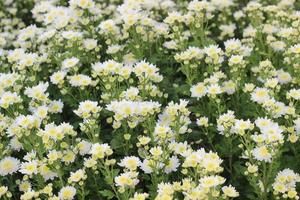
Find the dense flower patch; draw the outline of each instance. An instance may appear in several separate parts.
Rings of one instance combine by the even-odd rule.
[[[206,1],[160,0],[0,0],[0,199],[38,199],[61,200],[83,199],[152,200],[198,200],[249,199],[269,200],[276,199],[299,199],[300,165],[300,12],[300,0],[212,0]]]

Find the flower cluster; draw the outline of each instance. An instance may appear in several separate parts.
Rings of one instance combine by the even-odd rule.
[[[19,199],[23,200],[40,199],[58,200],[89,199],[146,200],[201,200],[258,199],[262,200],[279,199],[300,199],[297,183],[300,179],[299,143],[300,133],[300,28],[300,3],[296,0],[188,0],[25,0],[0,0],[0,199]]]

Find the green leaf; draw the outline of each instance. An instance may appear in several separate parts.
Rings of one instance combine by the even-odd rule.
[[[113,192],[109,190],[103,190],[99,192],[100,194],[108,199],[111,199],[115,196]]]

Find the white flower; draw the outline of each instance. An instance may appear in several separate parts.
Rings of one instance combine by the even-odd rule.
[[[192,86],[190,90],[191,92],[191,96],[194,97],[200,98],[206,95],[207,91],[207,89],[205,85],[206,84],[200,83],[197,84]]]
[[[49,169],[50,168],[46,166],[48,165],[42,164],[39,168],[39,170],[38,168],[40,174],[42,175],[45,181],[50,180],[52,180],[58,176],[57,173],[54,172]]]
[[[261,103],[262,103],[270,99],[269,93],[268,89],[264,88],[256,88],[251,94],[251,99],[256,102]]]
[[[277,72],[277,76],[279,83],[284,84],[288,83],[293,80],[292,79],[292,78],[290,74],[289,73],[282,70],[278,70]]]
[[[221,87],[217,84],[213,84],[207,87],[207,93],[211,95],[216,95],[222,93]]]
[[[243,61],[243,56],[239,55],[232,55],[229,59],[229,66],[236,65],[238,65],[242,63]]]
[[[163,153],[162,149],[159,145],[158,147],[152,147],[149,152],[154,156],[157,157],[162,155]]]
[[[105,158],[103,157],[108,156],[112,154],[112,150],[108,144],[103,144],[95,143],[94,145],[93,143],[91,150],[90,149],[90,154],[91,154],[96,157],[100,159]]]
[[[64,31],[63,30],[62,35],[63,38],[71,40],[72,39],[82,38],[82,35],[84,35],[80,32],[68,31]]]
[[[68,180],[71,182],[78,182],[85,178],[86,174],[85,176],[85,171],[81,169],[80,169],[75,172],[71,172],[71,174]]]
[[[27,163],[22,163],[19,171],[24,174],[30,175],[35,174],[39,173],[38,172],[38,164],[36,160],[32,160],[34,161],[25,162]]]
[[[62,111],[63,105],[64,105],[62,101],[60,100],[54,100],[53,102],[52,100],[48,107],[49,110],[48,111],[52,113],[61,113]]]
[[[32,88],[27,87],[24,93],[26,95],[31,98],[42,101],[45,101],[47,98],[49,94],[47,93],[45,93],[49,85],[48,83],[39,83],[38,85],[31,87]]]
[[[64,187],[60,189],[62,190],[60,190],[58,195],[60,200],[70,200],[74,199],[75,195],[76,195],[76,191],[75,187],[71,186],[66,186]]]
[[[260,161],[268,162],[272,162],[271,161],[272,156],[269,149],[265,146],[260,146],[262,147],[257,147],[252,150],[252,155],[253,153],[254,158]]]
[[[80,117],[84,118],[88,118],[93,114],[99,113],[100,112],[102,108],[99,105],[98,107],[98,102],[87,100],[83,102],[80,102],[79,107],[78,109],[73,112]]]
[[[13,104],[18,103],[22,101],[21,97],[15,92],[14,93],[10,92],[5,92],[1,94],[0,101],[0,106],[4,108],[8,108],[8,106]]]
[[[60,71],[53,73],[50,77],[50,81],[54,84],[59,84],[63,83],[64,79],[66,75],[66,72],[62,71]]]
[[[16,124],[21,127],[25,128],[29,128],[30,129],[34,127],[36,127],[36,128],[40,126],[41,121],[40,120],[37,116],[32,115],[28,115],[24,116],[25,115],[22,115],[18,116],[15,120],[15,124]]]
[[[300,89],[292,89],[288,91],[286,96],[288,97],[286,98],[291,98],[296,100],[300,100]]]
[[[88,50],[91,50],[97,47],[97,40],[93,39],[85,39],[83,42],[84,47]]]
[[[141,164],[140,168],[145,172],[143,173],[149,174],[153,172],[153,167],[155,166],[151,166],[154,164],[152,162],[146,159],[141,163]]]
[[[4,157],[0,162],[0,174],[1,176],[5,176],[9,174],[13,174],[15,172],[19,169],[20,161],[18,159],[11,157]]]
[[[179,160],[176,156],[172,156],[168,161],[169,162],[165,165],[164,170],[166,174],[167,172],[167,174],[172,172],[176,172],[178,167],[180,166],[180,164]]]
[[[239,195],[239,194],[233,186],[229,185],[230,186],[226,186],[222,187],[222,190],[224,194],[228,197],[238,197]]]
[[[119,165],[128,169],[132,171],[136,170],[138,166],[139,168],[140,164],[141,163],[139,158],[134,156],[129,156],[124,158],[120,161]]]
[[[69,77],[70,81],[69,79],[70,84],[74,87],[78,87],[91,85],[92,81],[92,80],[89,76],[81,74],[77,74],[79,75],[74,75]]]
[[[79,63],[79,59],[74,57],[66,59],[62,62],[62,69],[68,69],[72,68]]]
[[[8,191],[8,187],[6,186],[0,186],[0,198]]]
[[[115,179],[116,186],[125,187],[132,187],[138,184],[139,180],[137,179],[138,173],[134,172],[127,172],[123,173],[116,177],[115,177],[114,181]]]
[[[84,155],[88,154],[90,150],[92,145],[91,143],[84,140],[82,141],[81,142],[77,144],[78,150],[79,148],[79,153],[80,155]]]
[[[22,149],[22,144],[19,140],[18,142],[18,138],[15,136],[11,138],[9,145],[12,150],[19,151]]]
[[[205,188],[215,187],[224,183],[225,181],[226,180],[222,177],[218,176],[213,176],[213,175],[211,176],[206,176],[200,179],[199,181],[201,186]]]

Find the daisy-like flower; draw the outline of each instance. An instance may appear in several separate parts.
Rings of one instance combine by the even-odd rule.
[[[138,173],[136,172],[126,172],[121,174],[118,176],[114,178],[116,186],[123,187],[133,187],[138,184],[139,180],[137,179]]]
[[[269,149],[265,146],[260,146],[262,147],[257,147],[252,150],[252,155],[253,153],[254,158],[260,161],[269,162],[271,162],[272,156],[272,155]]]
[[[71,186],[66,186],[62,188],[61,188],[58,195],[60,200],[70,200],[74,199],[76,194],[76,190],[75,187]]]
[[[86,175],[85,176],[85,171],[81,169],[78,170],[74,172],[71,172],[71,174],[68,180],[70,182],[78,182],[82,180],[83,179],[85,179]]]
[[[9,107],[10,105],[21,102],[22,100],[20,96],[17,93],[13,92],[15,93],[9,92],[5,92],[1,95],[0,102],[0,107],[5,108],[5,109]]]
[[[176,172],[178,167],[180,166],[180,164],[179,160],[176,156],[172,156],[168,161],[166,165],[165,164],[164,169],[165,173],[170,174],[168,173],[175,172]]]
[[[138,166],[139,168],[140,164],[140,159],[138,157],[132,156],[127,157],[123,158],[120,162],[119,165],[128,169],[132,171],[136,170]]]
[[[39,83],[39,84],[30,88],[31,87],[27,87],[24,93],[24,94],[33,99],[39,100],[41,101],[45,101],[47,98],[49,94],[47,93],[45,93],[49,85],[48,83]]]
[[[222,190],[225,195],[225,196],[230,197],[238,197],[239,195],[239,194],[233,186],[229,185],[230,186],[226,186],[222,187]]]
[[[60,71],[53,73],[50,77],[50,79],[51,83],[56,84],[62,84],[64,81],[65,75],[66,77],[66,72],[62,71]]]
[[[191,92],[191,96],[193,97],[200,98],[206,95],[207,91],[207,89],[205,85],[206,84],[200,83],[197,84],[192,86],[190,90]]]
[[[251,99],[256,102],[261,103],[262,103],[270,99],[269,92],[266,88],[256,88],[251,94]]]
[[[205,188],[215,187],[224,183],[225,181],[225,179],[223,177],[219,176],[206,176],[202,178],[199,181],[201,186]]]
[[[77,74],[79,75],[74,75],[69,77],[69,81],[71,85],[71,86],[76,87],[87,86],[91,84],[92,83],[92,79],[89,76],[81,74]]]
[[[19,171],[23,174],[30,175],[39,173],[38,172],[38,162],[35,160],[27,162],[21,164],[20,170]]]
[[[70,58],[66,59],[62,62],[62,67],[60,67],[64,70],[67,70],[72,68],[78,64],[79,63],[79,59],[75,57]]]
[[[5,175],[16,173],[14,172],[18,171],[20,165],[20,161],[18,159],[11,157],[4,157],[0,162],[0,175],[3,176],[7,176]]]
[[[83,118],[88,118],[92,115],[97,113],[101,111],[102,108],[99,105],[98,107],[98,102],[87,100],[83,102],[80,102],[79,107],[78,109],[74,111],[74,113]]]

